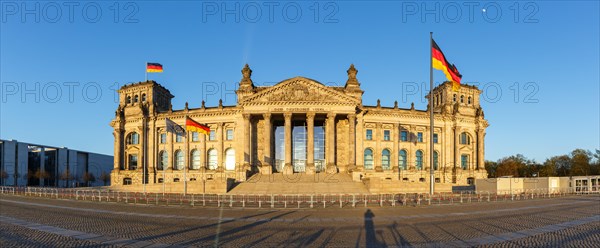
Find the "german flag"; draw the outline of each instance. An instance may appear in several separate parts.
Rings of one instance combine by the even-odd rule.
[[[187,131],[194,131],[200,133],[204,133],[205,135],[209,135],[210,131],[210,127],[201,124],[187,117],[186,118],[185,126]]]
[[[447,79],[453,83],[453,90],[457,92],[460,87],[460,83],[462,76],[458,71],[455,65],[448,62],[445,57],[442,51],[433,39],[432,42],[432,67],[436,69],[440,70],[445,74]]]
[[[157,63],[147,63],[147,72],[152,73],[159,73],[163,72],[163,66],[161,64]]]

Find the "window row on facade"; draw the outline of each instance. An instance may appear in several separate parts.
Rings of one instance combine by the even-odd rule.
[[[453,94],[452,98],[454,103],[458,102],[459,100],[461,104],[464,104],[466,99],[466,103],[469,105],[473,103],[473,98],[470,96],[465,97],[464,93],[459,96],[457,94]],[[434,106],[438,106],[444,102],[442,94],[436,94],[438,95],[434,95]]]
[[[137,132],[133,132],[127,135],[126,141],[128,145],[138,145],[140,140],[139,139],[139,135]],[[225,140],[230,141],[234,139],[234,129],[227,129],[225,135]],[[200,141],[200,134],[197,132],[190,132],[190,138],[192,142],[196,142]],[[161,133],[159,136],[159,144],[165,144],[168,142],[167,137],[167,133]],[[217,140],[215,130],[211,130],[208,136],[208,141],[213,141]],[[175,143],[182,143],[184,139],[184,134],[175,134]]]
[[[169,161],[169,154],[166,150],[159,151],[158,155],[157,170],[163,170],[167,169],[170,167],[174,170],[183,170],[186,163],[185,154],[183,150],[179,149],[173,153],[173,159]],[[206,155],[207,159],[204,168],[211,170],[217,169],[219,164],[218,157],[218,153],[217,149],[212,148],[207,151]],[[192,149],[190,152],[190,157],[188,169],[197,170],[202,169],[201,158],[201,151],[197,149]],[[225,165],[225,170],[235,170],[235,151],[232,147],[225,150],[224,167]],[[128,170],[136,170],[138,166],[138,154],[128,154]]]
[[[418,132],[414,135],[410,135],[409,131],[401,131],[400,133],[399,140],[403,142],[424,142],[423,136],[423,132]],[[139,134],[136,132],[131,132],[127,137],[127,145],[135,145],[139,144]],[[459,137],[459,143],[465,145],[470,145],[471,141],[470,135],[466,132],[462,132]],[[234,139],[234,129],[227,129],[226,131],[225,140],[229,141]],[[383,130],[383,141],[391,141],[391,130]],[[373,129],[366,129],[366,140],[373,140]],[[162,145],[167,143],[167,133],[161,133],[159,141]],[[196,142],[200,141],[198,132],[191,132],[191,141]],[[207,140],[212,141],[216,140],[215,130],[211,130]],[[175,134],[175,142],[179,143],[183,142],[183,134]],[[434,143],[439,143],[439,137],[437,133],[434,133],[433,140]]]
[[[421,143],[424,142],[424,136],[423,132],[418,132],[415,134],[402,130],[399,135],[399,140],[403,142],[417,142]],[[465,132],[460,134],[459,143],[465,145],[470,145],[470,141],[471,139],[469,134]],[[391,141],[391,130],[383,130],[383,141]],[[373,129],[366,129],[365,135],[366,140],[374,140],[373,133]],[[439,143],[439,137],[438,133],[434,133],[433,138],[433,143]]]
[[[406,170],[410,168],[408,166],[411,160],[410,160],[408,152],[403,149],[398,152],[398,166],[400,170]],[[374,169],[374,154],[373,149],[367,147],[364,151],[364,165],[365,169]],[[381,151],[381,166],[383,170],[391,170],[391,151],[387,148]],[[416,170],[424,170],[424,152],[421,150],[417,150],[414,155],[414,160],[412,161]],[[461,168],[466,171],[469,167],[469,155],[465,154],[461,154]],[[434,151],[433,158],[434,170],[439,170],[439,156],[438,151]]]

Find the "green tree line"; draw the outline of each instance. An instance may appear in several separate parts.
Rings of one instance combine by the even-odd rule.
[[[518,154],[502,158],[497,161],[485,161],[485,167],[490,178],[505,176],[524,177],[533,177],[537,176],[541,177],[558,176],[573,176],[596,175],[600,175],[600,150],[596,149],[594,152],[582,149],[576,149],[569,154],[554,156],[546,159],[543,163],[539,163],[534,160],[528,159],[523,154]]]

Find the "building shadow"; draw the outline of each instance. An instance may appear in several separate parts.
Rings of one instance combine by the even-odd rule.
[[[374,220],[375,214],[369,209],[368,208],[364,215],[364,225],[365,231],[366,247],[386,247],[386,245],[378,241],[376,231],[375,232]]]

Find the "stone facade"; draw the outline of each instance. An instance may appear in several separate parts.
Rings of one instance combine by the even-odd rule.
[[[348,173],[356,180],[371,179],[407,182],[424,182],[429,181],[430,153],[429,110],[416,110],[413,105],[409,108],[390,107],[362,105],[362,87],[356,76],[358,71],[353,65],[347,70],[348,78],[344,87],[326,86],[314,80],[302,77],[290,78],[270,87],[256,87],[251,80],[252,70],[246,65],[242,70],[242,78],[239,84],[236,106],[226,106],[206,107],[204,103],[198,108],[172,109],[171,100],[174,96],[167,89],[152,80],[124,86],[119,90],[120,102],[111,125],[114,129],[115,145],[112,185],[141,184],[145,175],[148,184],[167,182],[204,180],[208,178],[224,178],[243,181],[254,174],[280,173],[285,174]],[[455,93],[449,81],[433,89],[433,99],[436,167],[435,174],[436,182],[442,184],[465,185],[473,183],[474,179],[488,177],[484,165],[484,140],[487,124],[479,103],[480,90],[473,86],[464,85]],[[168,118],[183,126],[186,117],[210,126],[212,135],[188,133],[185,138],[166,132],[164,119]]]

